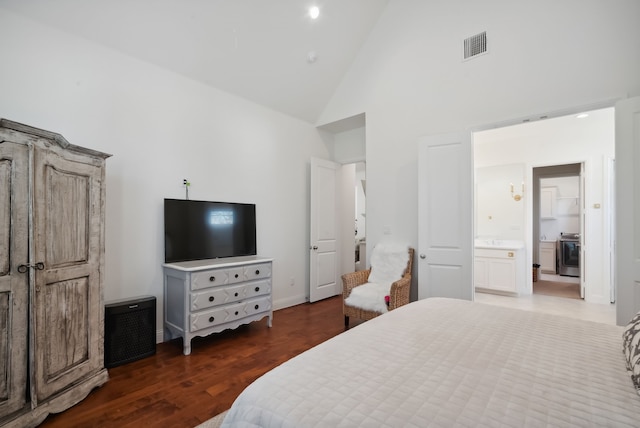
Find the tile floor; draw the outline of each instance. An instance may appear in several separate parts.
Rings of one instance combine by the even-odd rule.
[[[546,313],[565,316],[573,318],[615,325],[616,315],[615,308],[615,304],[606,304],[588,303],[581,300],[549,296],[536,294],[528,296],[516,297],[505,296],[475,292],[475,299],[476,302],[509,307]]]
[[[541,280],[548,281],[563,282],[574,283],[580,283],[580,278],[565,276],[549,274],[540,273],[539,275],[539,279]]]

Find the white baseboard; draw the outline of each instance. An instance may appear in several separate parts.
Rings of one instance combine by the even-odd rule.
[[[304,303],[308,301],[307,297],[304,294],[299,296],[294,296],[283,299],[278,300],[273,302],[273,309],[274,311],[278,310]]]

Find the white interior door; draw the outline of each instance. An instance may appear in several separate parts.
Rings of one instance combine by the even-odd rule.
[[[618,325],[626,325],[629,321],[640,309],[640,169],[636,166],[640,165],[640,100],[640,96],[618,102],[615,107],[616,165],[615,171],[616,193],[616,247],[615,251],[617,264],[615,277],[617,290],[616,321]]]
[[[418,261],[419,269],[418,298],[437,297],[449,297],[469,300],[473,300],[472,262],[473,252],[473,197],[471,132],[451,134],[425,137],[420,140],[419,151],[419,257]]]
[[[341,292],[339,280],[339,242],[340,230],[338,218],[339,209],[338,188],[339,183],[338,176],[340,165],[325,159],[311,158],[310,190],[310,282],[309,301],[313,302],[337,295]]]

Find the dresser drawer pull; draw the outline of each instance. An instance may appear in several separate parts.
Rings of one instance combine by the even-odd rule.
[[[214,282],[215,280],[215,276],[210,276],[209,280],[210,282]]]
[[[259,310],[259,306],[257,303],[254,308],[257,310],[258,308]]]
[[[210,302],[213,302],[215,298],[213,297],[215,296],[210,296],[209,299]]]
[[[258,268],[255,272],[256,275],[259,275],[260,274],[260,270]]]
[[[235,274],[235,278],[238,278],[239,275],[237,274]]]
[[[212,316],[210,317],[209,318],[209,322],[214,322],[214,317]]]
[[[235,311],[235,315],[237,316],[238,315],[238,311]]]
[[[234,293],[234,296],[237,297],[238,297],[238,292]]]
[[[255,292],[259,292],[260,288],[261,287],[255,287]]]

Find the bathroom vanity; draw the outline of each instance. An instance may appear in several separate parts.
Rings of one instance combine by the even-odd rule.
[[[474,284],[476,291],[491,293],[513,295],[524,294],[526,286],[526,275],[524,242],[516,240],[482,240],[476,239],[475,244],[474,271]]]

